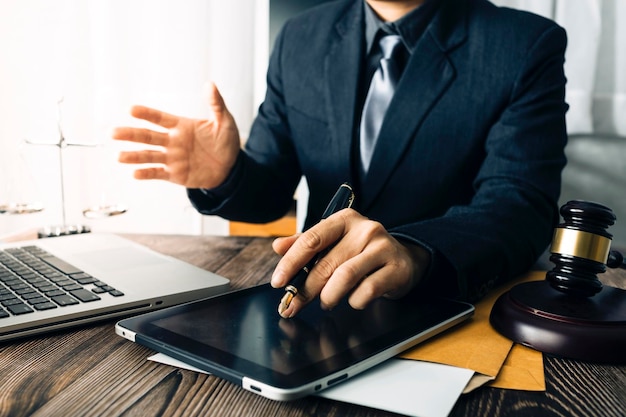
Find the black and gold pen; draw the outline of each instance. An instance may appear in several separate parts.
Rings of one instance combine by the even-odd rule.
[[[280,315],[289,307],[294,297],[298,294],[298,289],[303,286],[310,271],[318,261],[322,257],[330,250],[330,247],[317,254],[296,274],[285,288],[285,293],[280,302],[278,309]],[[331,200],[323,214],[320,221],[345,208],[351,207],[354,200],[354,194],[350,185],[344,183],[339,188]]]

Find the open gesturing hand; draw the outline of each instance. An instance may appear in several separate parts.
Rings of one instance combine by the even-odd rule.
[[[136,106],[131,109],[132,116],[151,122],[163,128],[158,130],[130,127],[119,127],[114,130],[112,135],[114,139],[157,146],[157,149],[120,152],[119,162],[130,164],[156,164],[156,166],[138,168],[133,176],[138,179],[157,179],[169,181],[190,188],[212,188],[221,184],[226,178],[234,165],[240,149],[240,141],[237,126],[231,114],[226,107],[223,99],[216,87],[211,85],[209,93],[209,102],[214,118],[210,120],[192,119],[173,115],[154,109],[142,106]]]

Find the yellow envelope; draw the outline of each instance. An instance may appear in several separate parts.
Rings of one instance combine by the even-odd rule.
[[[466,393],[490,381],[500,388],[535,390],[544,385],[542,353],[527,348],[523,349],[513,348],[514,343],[494,330],[489,322],[489,315],[497,298],[518,283],[545,279],[545,271],[533,271],[517,280],[497,288],[475,306],[475,316],[467,322],[440,335],[401,354],[401,358],[434,362],[473,370],[477,373],[466,389]],[[511,356],[504,366],[510,352]],[[501,369],[504,373],[500,376]]]
[[[487,386],[498,388],[532,391],[546,391],[544,372],[543,355],[537,351],[519,344],[514,344],[503,366],[497,376],[495,380],[487,383]]]

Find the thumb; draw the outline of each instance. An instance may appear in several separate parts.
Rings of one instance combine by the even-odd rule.
[[[210,108],[210,110],[215,120],[219,123],[226,114],[228,114],[228,109],[227,109],[223,98],[215,84],[212,82],[206,84],[205,88],[205,92]]]

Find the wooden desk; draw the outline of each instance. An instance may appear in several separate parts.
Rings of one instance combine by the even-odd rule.
[[[114,321],[0,345],[0,416],[64,416],[212,416],[333,416],[376,417],[394,415],[376,410],[312,397],[286,403],[267,400],[223,380],[146,361],[152,351],[114,335]],[[603,366],[547,357],[545,362],[547,391],[535,393],[483,388],[460,398],[450,415],[455,416],[616,416],[626,416],[626,366]],[[218,273],[232,280],[232,288],[242,288],[267,282],[278,259],[271,249],[271,239],[243,237],[139,236],[129,235],[131,239],[157,250]],[[623,271],[610,271],[605,278],[617,280],[626,276]]]

